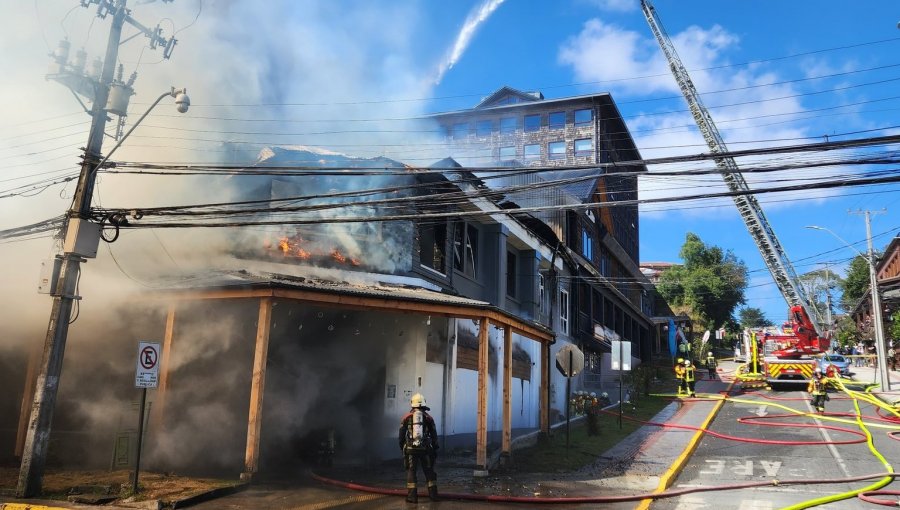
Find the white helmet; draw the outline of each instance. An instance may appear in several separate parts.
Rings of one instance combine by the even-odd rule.
[[[607,392],[603,392],[601,395],[602,398],[609,398],[609,396]]]
[[[691,365],[691,361],[689,360],[685,360],[685,366],[689,366]]]
[[[591,392],[589,397],[596,398],[596,394],[595,392]]]
[[[416,393],[411,397],[410,404],[410,408],[427,408],[426,400],[424,396],[420,393]]]

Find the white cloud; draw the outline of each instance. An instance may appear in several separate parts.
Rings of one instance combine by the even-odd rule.
[[[606,85],[626,117],[626,122],[644,158],[708,152],[707,144],[700,134],[656,41],[649,33],[641,33],[593,18],[585,23],[579,33],[566,41],[559,50],[559,63],[570,67],[578,82],[600,82],[601,86]],[[734,150],[792,143],[787,141],[765,141],[796,139],[807,135],[806,130],[790,121],[798,116],[787,113],[805,111],[797,95],[798,90],[790,84],[773,85],[785,78],[759,64],[737,67],[721,67],[730,63],[728,55],[739,48],[740,38],[717,24],[707,29],[693,25],[672,36],[672,41],[695,86],[730,149]],[[641,199],[722,191],[726,189],[720,178],[712,175],[701,178],[647,178],[640,181]],[[738,218],[730,198],[716,202],[723,208],[715,217],[728,220]],[[752,188],[771,186],[770,177],[746,174],[745,179]],[[803,171],[804,177],[833,175],[838,169],[818,169]],[[743,166],[757,164],[765,159],[744,158],[737,163]],[[663,218],[665,214],[642,208],[648,218]],[[710,215],[707,208],[684,213]],[[693,168],[697,165],[681,165],[680,168]],[[678,99],[654,100],[663,97],[674,97]],[[711,161],[703,167],[712,168]],[[671,165],[664,170],[675,170]]]

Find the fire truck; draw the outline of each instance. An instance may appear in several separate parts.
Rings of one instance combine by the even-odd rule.
[[[822,353],[827,349],[828,341],[819,336],[812,322],[806,314],[803,306],[795,306],[790,308],[791,318],[788,327],[782,327],[782,334],[762,335],[764,355],[763,373],[767,383],[773,388],[777,385],[789,383],[806,383],[812,378],[816,363],[815,356]]]
[[[716,165],[744,222],[776,284],[787,302],[790,312],[790,332],[759,339],[757,345],[750,354],[752,361],[750,370],[756,375],[756,381],[781,382],[805,382],[812,377],[815,364],[814,356],[823,352],[827,345],[819,334],[817,310],[808,298],[793,267],[758,202],[726,145],[694,85],[673,44],[659,19],[655,9],[648,0],[641,0],[641,7],[649,26],[663,53],[688,105],[693,117],[713,156]],[[762,350],[771,345],[767,355],[760,356]]]

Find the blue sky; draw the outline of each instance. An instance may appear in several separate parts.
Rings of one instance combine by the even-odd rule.
[[[434,138],[406,120],[430,113],[469,107],[500,86],[541,91],[550,98],[610,91],[645,158],[707,152],[636,2],[612,0],[408,2],[348,1],[341,2],[273,1],[260,8],[258,2],[177,0],[173,3],[129,1],[135,18],[180,39],[171,60],[165,61],[139,37],[122,46],[120,56],[125,74],[139,72],[128,121],[132,123],[155,97],[172,86],[187,86],[195,106],[184,117],[161,104],[116,154],[121,160],[197,162],[228,159],[222,142],[233,142],[251,152],[272,144],[316,145],[359,155],[384,154],[409,163],[427,163],[445,156],[438,151],[424,152],[415,145]],[[735,2],[657,0],[654,4],[730,149],[816,142],[829,139],[897,134],[900,67],[900,9],[894,1],[868,1],[863,8],[834,0],[811,2]],[[32,5],[0,5],[0,45],[6,76],[1,85],[6,111],[0,122],[0,149],[8,164],[0,190],[33,182],[38,174],[59,177],[76,170],[78,148],[84,145],[88,120],[71,94],[56,82],[44,80],[50,51],[63,36],[89,53],[89,61],[101,53],[109,24],[72,0],[38,0]],[[802,228],[810,224],[826,226],[864,252],[865,224],[847,210],[887,210],[872,219],[878,248],[900,229],[900,195],[895,184],[879,187],[820,190],[760,196],[764,210],[799,273],[830,263],[840,271],[854,253],[828,234]],[[733,250],[752,270],[747,305],[761,308],[775,321],[783,320],[786,309],[732,203],[722,201],[642,207],[641,258],[646,261],[675,261],[687,231],[696,232],[705,242]],[[120,271],[137,275],[151,263],[186,262],[197,248],[178,248],[202,237],[206,245],[221,247],[228,239],[207,240],[208,233],[130,233],[108,250],[119,255],[114,268],[105,252],[91,265],[98,286],[114,281]],[[224,196],[227,187],[196,187],[182,179],[131,180],[109,176],[98,186],[103,205],[162,205]],[[72,185],[55,184],[42,191],[0,200],[0,229],[32,222],[62,213],[71,199]],[[52,241],[45,239],[0,245],[0,257],[10,289],[31,295],[39,260],[53,254]],[[642,198],[672,196],[724,189],[716,179],[650,179],[641,181]],[[778,178],[831,177],[871,170],[859,165],[778,173]],[[485,15],[460,48],[460,34],[479,10]],[[464,50],[436,84],[434,78],[455,48]],[[752,186],[772,185],[749,177]]]

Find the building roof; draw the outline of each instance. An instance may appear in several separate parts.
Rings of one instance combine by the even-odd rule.
[[[239,299],[251,297],[272,297],[299,300],[328,306],[447,316],[478,319],[485,318],[498,325],[507,325],[524,335],[536,340],[554,342],[554,332],[542,324],[519,317],[487,302],[440,292],[415,284],[408,279],[400,279],[384,274],[353,272],[353,282],[337,279],[237,270],[233,271],[214,271],[183,280],[155,293],[151,297],[166,299],[195,300],[206,299]]]

